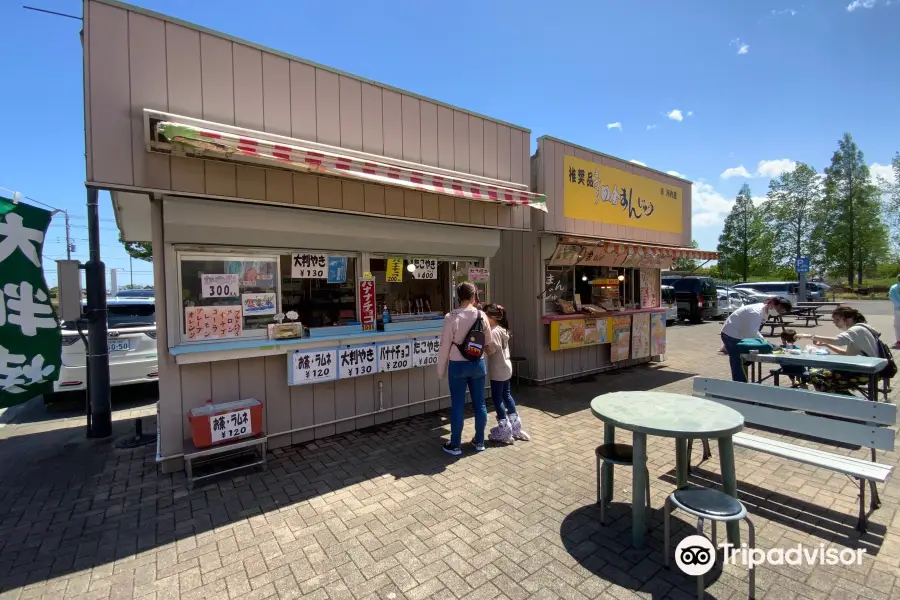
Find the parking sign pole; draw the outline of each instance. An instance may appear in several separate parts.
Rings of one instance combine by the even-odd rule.
[[[89,259],[85,265],[87,306],[88,336],[87,358],[88,378],[88,392],[90,412],[90,438],[106,438],[112,434],[109,362],[107,341],[108,335],[105,266],[100,257],[98,190],[89,188],[87,192],[87,211],[89,242]]]

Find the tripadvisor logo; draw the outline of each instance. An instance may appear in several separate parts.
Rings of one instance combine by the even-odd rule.
[[[724,563],[733,565],[739,564],[752,569],[760,565],[823,565],[836,566],[861,565],[866,549],[836,548],[826,548],[823,543],[816,547],[804,546],[800,544],[787,548],[774,548],[767,551],[759,548],[750,549],[744,544],[738,547],[726,542],[717,547],[723,551]],[[676,548],[675,561],[680,570],[690,576],[699,576],[708,573],[715,563],[717,549],[707,537],[698,535],[692,535],[683,539]]]

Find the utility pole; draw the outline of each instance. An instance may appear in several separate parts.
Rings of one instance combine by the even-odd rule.
[[[89,261],[85,264],[86,280],[88,335],[88,382],[90,437],[97,438],[106,438],[112,435],[110,377],[107,339],[108,334],[105,266],[100,257],[100,245],[98,189],[87,188],[87,210],[89,241]]]
[[[71,256],[72,246],[70,232],[70,220],[68,211],[63,211],[65,219],[66,241],[67,259],[71,261]]]
[[[133,272],[133,259],[131,255],[129,255],[129,261],[130,279],[130,283],[131,289],[134,289]]]

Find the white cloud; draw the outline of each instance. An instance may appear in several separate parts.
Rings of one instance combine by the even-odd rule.
[[[739,167],[734,167],[726,169],[720,176],[723,179],[728,179],[734,177],[752,178],[752,174],[742,165],[737,166]]]
[[[642,166],[647,166],[646,163],[644,163],[638,160],[632,159],[629,162]]]
[[[797,167],[797,163],[789,159],[777,159],[773,160],[763,160],[759,161],[757,169],[757,177],[775,178],[785,172],[791,172]]]
[[[788,9],[776,10],[774,9],[770,11],[771,15],[774,16],[787,15],[794,16],[798,13],[796,10],[789,8]]]
[[[754,206],[759,206],[768,200],[769,200],[769,196],[753,196],[752,195],[751,200]]]
[[[860,8],[870,9],[874,7],[876,3],[876,0],[855,0],[847,6],[846,9],[849,12],[853,12]]]
[[[619,122],[613,122],[615,123],[611,123],[607,124],[607,128],[608,130],[615,129],[622,130],[622,124]]]
[[[669,170],[668,172],[667,170],[667,174],[684,179],[687,179],[687,176],[683,174],[673,170]]]
[[[646,128],[648,131],[656,128],[658,126],[654,124],[652,125],[647,125]]]
[[[721,226],[734,204],[734,199],[727,199],[710,185],[702,182],[695,182],[692,186],[692,222],[695,227],[704,227]]]
[[[677,121],[682,121],[684,117],[683,116],[681,110],[677,109],[673,109],[666,115],[669,119]]]
[[[688,117],[693,116],[693,111],[688,111],[687,114]]]
[[[738,48],[737,54],[743,55],[748,53],[750,48],[749,44],[743,43],[740,38],[736,38],[731,41],[729,45],[732,45]]]
[[[884,165],[877,163],[872,163],[869,168],[870,170],[870,176],[874,184],[879,185],[879,177],[889,182],[894,183],[895,179],[895,175],[891,164]]]

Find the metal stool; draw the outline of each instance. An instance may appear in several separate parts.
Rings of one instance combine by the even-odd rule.
[[[604,482],[603,467],[604,463],[614,466],[633,466],[633,449],[631,445],[610,443],[598,446],[595,451],[597,463],[597,502],[600,506],[601,524],[606,525],[605,510],[607,503],[611,502],[612,498],[603,498],[603,487]],[[645,468],[645,476],[647,481],[646,490],[647,529],[649,527],[651,510],[649,476],[649,470]]]
[[[712,524],[712,545],[717,548],[716,522],[746,521],[749,529],[748,541],[751,552],[755,547],[755,529],[749,518],[745,506],[738,500],[721,491],[695,486],[689,486],[675,491],[667,498],[664,510],[664,565],[669,569],[670,557],[669,551],[670,539],[670,517],[672,505],[698,518],[697,533],[703,537],[703,521],[708,518]],[[751,566],[749,570],[749,598],[753,600],[755,596],[755,569]],[[698,600],[702,600],[704,595],[704,578],[701,574],[698,578]]]
[[[515,356],[510,358],[513,368],[514,373],[516,380],[516,387],[518,388],[520,385],[520,381],[521,369],[520,364],[524,364],[527,368],[527,360],[525,357]]]

